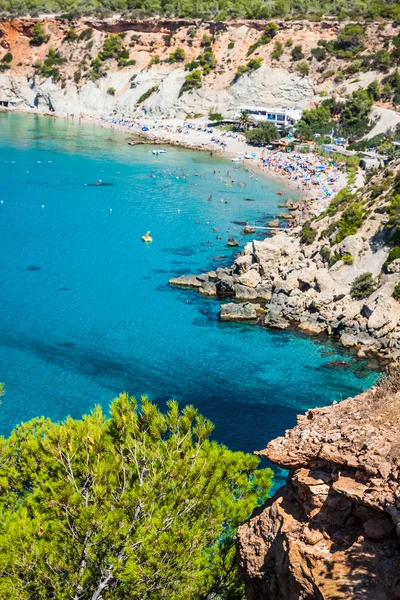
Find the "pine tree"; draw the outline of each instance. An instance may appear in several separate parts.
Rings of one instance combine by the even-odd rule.
[[[139,408],[135,399],[123,393],[112,405],[110,418],[106,418],[99,407],[79,421],[69,418],[58,425],[43,417],[18,426],[7,439],[0,437],[0,598],[11,600],[83,600],[157,599],[179,600],[208,598],[210,594],[220,594],[220,598],[242,598],[235,567],[234,533],[238,524],[248,517],[257,503],[265,499],[271,484],[271,469],[257,470],[257,457],[233,451],[209,439],[213,426],[190,405],[180,411],[176,402],[170,401],[165,415],[144,396]]]

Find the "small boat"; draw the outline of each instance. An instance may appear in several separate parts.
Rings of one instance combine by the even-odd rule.
[[[236,158],[232,158],[232,162],[239,162],[243,161],[243,158],[242,157],[238,157]]]
[[[166,150],[153,150],[152,153],[154,155],[158,155],[167,153],[166,152]]]
[[[148,230],[145,235],[142,236],[142,240],[145,242],[152,242],[153,240],[151,236],[150,237],[150,233]]]

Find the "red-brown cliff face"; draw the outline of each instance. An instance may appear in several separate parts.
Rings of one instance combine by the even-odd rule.
[[[290,471],[287,484],[276,493],[274,497],[238,530],[237,543],[240,570],[246,585],[246,592],[248,600],[320,600],[324,599],[395,600],[400,598],[400,371],[398,367],[387,380],[363,394],[326,408],[311,410],[299,417],[296,427],[272,442],[259,454]]]

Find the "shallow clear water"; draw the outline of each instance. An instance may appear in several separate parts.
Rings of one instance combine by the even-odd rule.
[[[293,333],[264,330],[253,326],[219,323],[217,302],[168,286],[169,278],[184,273],[200,272],[230,263],[234,252],[225,245],[232,232],[244,244],[240,226],[233,221],[265,222],[278,212],[280,184],[261,178],[249,179],[249,172],[233,170],[232,164],[208,155],[169,148],[167,154],[154,158],[148,146],[128,147],[127,135],[30,115],[0,114],[0,290],[0,379],[6,382],[7,392],[0,410],[0,433],[8,433],[16,423],[41,414],[57,419],[80,415],[98,403],[106,407],[114,396],[124,389],[135,395],[147,394],[162,405],[170,397],[193,404],[216,424],[215,437],[234,449],[252,450],[263,448],[269,440],[293,425],[297,412],[357,393],[373,384],[378,372],[355,360],[348,369],[330,369],[326,363],[339,358],[351,359],[351,355],[336,345]],[[220,179],[228,168],[236,183],[228,188]],[[155,242],[146,246],[140,238],[149,228]],[[113,185],[105,187],[84,186],[100,179]],[[181,167],[191,175],[186,179],[178,178]],[[214,226],[223,239],[217,241]],[[237,187],[239,181],[247,183],[247,187]]]

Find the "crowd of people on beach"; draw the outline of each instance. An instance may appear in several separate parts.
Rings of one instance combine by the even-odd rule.
[[[266,157],[263,157],[263,163],[266,169],[284,177],[288,180],[297,185],[297,187],[303,191],[315,191],[316,196],[329,198],[339,191],[340,179],[346,171],[346,164],[333,162],[322,160],[320,156],[316,155],[293,153],[277,152]]]
[[[198,146],[208,150],[212,148],[238,156],[244,156],[233,160],[245,160],[250,164],[274,175],[283,178],[309,198],[314,196],[323,202],[328,200],[346,184],[345,177],[346,165],[333,160],[327,160],[311,152],[305,153],[289,152],[278,149],[269,149],[263,148],[261,153],[256,154],[247,146],[245,136],[238,132],[221,130],[210,127],[208,123],[197,123],[175,119],[167,120],[136,119],[112,114],[105,116],[88,115],[81,113],[79,119],[90,120],[97,123],[101,126],[117,129],[122,128],[143,135],[157,142],[171,143],[175,142],[192,147]]]

